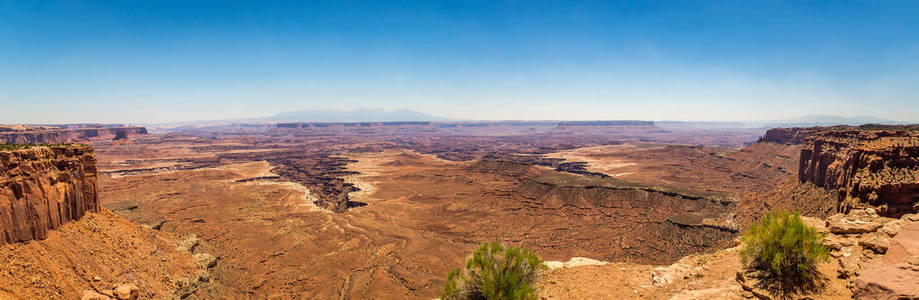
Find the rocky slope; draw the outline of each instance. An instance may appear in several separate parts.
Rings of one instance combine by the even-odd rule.
[[[84,141],[95,138],[112,139],[124,139],[130,136],[147,134],[146,128],[142,127],[128,127],[84,126],[37,127],[15,126],[13,127],[7,126],[5,127],[0,127],[0,143],[10,143],[23,144],[30,143],[34,144],[45,143],[64,143],[80,141]]]
[[[18,150],[0,151],[0,245],[45,238],[49,230],[59,227],[65,223],[79,219],[88,212],[97,212],[100,206],[97,196],[95,159],[92,147],[80,145],[62,145],[60,146],[39,146]]]
[[[48,233],[47,239],[0,246],[0,255],[3,267],[0,277],[0,299],[178,299],[193,295],[203,298],[213,298],[217,296],[209,293],[209,281],[212,256],[200,252],[197,238],[179,238],[171,234],[143,227],[103,209],[98,212],[89,214],[79,220],[65,224]]]

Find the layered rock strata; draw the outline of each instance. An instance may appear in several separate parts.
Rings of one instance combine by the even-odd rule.
[[[838,210],[845,211],[852,207],[869,206],[876,208],[880,214],[894,217],[919,210],[919,132],[908,130],[832,130],[812,134],[809,139],[811,141],[802,148],[798,177],[801,182],[809,182],[831,191],[838,191],[840,200]]]
[[[49,230],[56,228],[67,222],[79,219],[88,212],[99,211],[100,205],[97,196],[96,163],[92,147],[81,145],[66,145],[64,146],[39,146],[18,150],[0,151],[0,245],[37,239],[45,239]]]
[[[124,139],[131,136],[148,134],[145,127],[83,127],[71,128],[67,127],[63,128],[57,127],[24,127],[20,128],[6,127],[2,127],[7,130],[0,130],[0,143],[32,144],[51,143],[66,143],[80,141],[85,141],[93,138],[116,139]]]
[[[880,215],[895,217],[919,211],[919,125],[890,126],[886,125],[864,125],[859,127],[849,126],[795,128],[778,128],[767,131],[760,141],[783,144],[801,144],[801,150],[798,171],[798,180],[802,183],[810,183],[837,195],[836,210],[842,212],[858,207],[871,207],[876,209]]]

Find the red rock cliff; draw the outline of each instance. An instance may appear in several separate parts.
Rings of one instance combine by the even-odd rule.
[[[805,142],[808,136],[813,130],[812,128],[774,128],[769,130],[758,140],[761,142],[767,142],[783,144],[801,144]]]
[[[147,134],[146,127],[99,127],[97,128],[43,128],[33,129],[0,131],[0,143],[14,143],[19,144],[32,143],[36,144],[43,143],[65,143],[88,140],[92,138],[103,138],[107,139],[126,138],[129,136]]]
[[[78,219],[88,212],[97,212],[101,206],[97,197],[96,164],[93,148],[82,145],[37,147],[20,150],[0,151],[0,245],[45,238],[49,230],[56,228],[67,222]]]
[[[810,182],[816,185],[839,193],[839,201],[838,210],[844,211],[853,206],[873,206],[883,215],[896,216],[919,211],[919,131],[912,130],[864,129],[832,129],[809,134],[809,142],[802,147],[798,177],[801,182]]]

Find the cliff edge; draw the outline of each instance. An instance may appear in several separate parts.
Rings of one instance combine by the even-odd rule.
[[[49,230],[60,227],[64,223],[80,219],[88,212],[97,212],[101,206],[97,197],[96,162],[93,150],[90,146],[80,145],[51,145],[53,146],[5,147],[9,150],[0,150],[0,245],[46,238]]]
[[[64,125],[47,127],[25,126],[20,125],[14,126],[4,126],[0,125],[0,143],[13,143],[17,144],[32,143],[67,143],[81,141],[86,141],[92,139],[101,138],[114,140],[125,139],[130,136],[145,135],[148,133],[145,127],[112,127],[99,125],[87,126]]]
[[[850,130],[838,129],[812,133],[808,143],[802,148],[798,178],[802,182],[809,182],[839,194],[839,211],[845,211],[855,207],[875,207],[881,215],[894,217],[919,211],[919,130],[911,129],[894,130],[884,129],[868,129]]]
[[[797,180],[822,188],[836,196],[835,211],[845,212],[853,208],[874,207],[883,216],[897,217],[905,214],[919,212],[919,125],[863,125],[861,126],[843,126],[796,128],[778,128],[767,131],[760,141],[782,144],[800,144],[801,149]]]

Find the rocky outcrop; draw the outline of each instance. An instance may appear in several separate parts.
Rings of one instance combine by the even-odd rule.
[[[765,142],[788,144],[801,144],[801,150],[798,171],[798,178],[801,183],[810,183],[836,195],[835,210],[841,212],[845,212],[854,207],[873,207],[883,216],[897,217],[901,215],[919,211],[919,125],[863,125],[859,126],[812,127],[804,128],[778,128],[767,131],[760,141]]]
[[[101,127],[35,127],[17,128],[17,130],[11,130],[0,132],[0,143],[31,144],[66,143],[89,140],[94,138],[109,139],[125,139],[131,136],[148,134],[145,127]]]
[[[767,131],[759,140],[759,142],[768,142],[782,144],[801,144],[806,142],[807,138],[817,128],[775,128]]]
[[[915,258],[919,258],[919,222],[915,221],[907,222],[890,243],[888,250],[884,258],[884,263],[889,264],[895,264],[908,262]]]
[[[37,239],[44,239],[50,229],[56,228],[67,222],[79,219],[88,212],[99,211],[100,205],[97,196],[95,156],[92,147],[81,145],[69,146],[38,146],[20,150],[0,151],[0,245]]]
[[[855,216],[841,214],[837,214],[827,218],[827,226],[830,232],[836,234],[857,234],[874,232],[881,228],[884,225],[874,220],[878,217],[876,215],[870,219],[854,217]]]
[[[798,175],[800,182],[810,182],[825,189],[838,192],[839,198],[838,211],[845,211],[852,207],[867,206],[875,207],[881,215],[896,217],[903,214],[915,212],[919,209],[919,132],[911,130],[850,130],[832,129],[809,134],[809,142],[802,148]]]
[[[818,126],[812,127],[801,127],[773,128],[768,130],[760,137],[759,142],[768,142],[782,144],[803,144],[808,142],[811,135],[822,132],[831,131],[849,131],[872,130],[914,130],[919,129],[919,125],[889,125],[868,124],[859,126],[849,126],[843,125],[822,127]]]
[[[912,221],[905,224],[890,244],[890,248],[881,263],[867,266],[855,280],[854,297],[860,299],[919,299],[919,260],[919,222]]]

